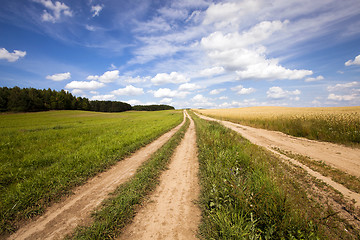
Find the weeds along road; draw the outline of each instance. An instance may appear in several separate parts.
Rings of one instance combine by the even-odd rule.
[[[85,225],[91,221],[91,212],[107,197],[109,193],[113,192],[118,186],[126,181],[136,172],[137,168],[170,139],[180,128],[185,122],[185,113],[184,120],[181,124],[146,146],[137,151],[129,157],[119,162],[107,171],[96,176],[83,185],[74,190],[74,194],[62,201],[53,205],[47,209],[44,215],[24,226],[8,238],[10,239],[61,239],[72,232],[78,225]]]
[[[182,141],[175,151],[170,163],[169,169],[164,171],[160,179],[160,184],[155,191],[150,197],[144,208],[137,214],[132,224],[128,226],[120,237],[122,239],[196,239],[196,233],[201,217],[201,213],[195,202],[198,198],[199,194],[198,173],[199,164],[197,158],[196,135],[194,123],[190,116],[186,113],[190,121],[190,125]]]
[[[287,135],[279,132],[255,128],[233,123],[228,121],[223,121],[205,116],[196,113],[196,115],[203,119],[211,121],[216,121],[233,130],[239,133],[253,143],[263,147],[278,155],[283,159],[290,161],[294,164],[300,166],[311,175],[323,181],[343,194],[347,198],[356,200],[356,206],[360,208],[360,194],[351,191],[342,185],[333,181],[328,177],[326,177],[295,160],[277,152],[273,148],[283,150],[309,157],[314,160],[322,161],[336,168],[346,172],[356,177],[360,177],[360,149],[355,149],[331,143],[314,141],[303,138],[299,138]]]

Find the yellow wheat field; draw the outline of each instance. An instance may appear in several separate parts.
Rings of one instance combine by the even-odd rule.
[[[196,111],[205,115],[219,119],[232,121],[246,125],[280,131],[291,135],[304,137],[326,141],[334,142],[353,145],[354,144],[359,145],[360,141],[360,105],[353,107],[333,107],[311,108],[285,107],[256,107],[225,109],[197,109]]]

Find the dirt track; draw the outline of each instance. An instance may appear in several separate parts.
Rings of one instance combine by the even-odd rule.
[[[173,156],[168,170],[163,173],[160,180],[160,184],[156,190],[151,196],[145,207],[136,215],[133,223],[128,226],[120,237],[122,239],[196,239],[196,232],[200,219],[200,211],[194,202],[198,199],[199,189],[197,176],[198,172],[198,161],[197,156],[195,126],[191,118],[189,117],[191,123],[181,143],[177,148]]]
[[[122,183],[129,179],[136,171],[136,169],[173,136],[185,122],[185,118],[181,124],[157,139],[150,144],[142,148],[136,152],[130,157],[119,162],[109,170],[96,176],[83,185],[74,190],[74,194],[60,203],[57,203],[47,209],[46,213],[42,216],[19,229],[15,234],[11,235],[9,239],[61,239],[72,232],[76,226],[85,224],[91,221],[90,214],[102,201]]]
[[[326,142],[321,142],[290,136],[280,132],[265,130],[237,124],[227,121],[223,121],[197,114],[200,117],[206,120],[215,121],[219,122],[225,126],[239,133],[253,143],[260,146],[264,147],[278,155],[283,159],[290,161],[294,164],[299,166],[306,170],[311,175],[325,182],[340,192],[349,199],[356,199],[356,206],[360,207],[360,194],[351,191],[342,185],[333,181],[328,177],[323,176],[304,165],[275,151],[274,148],[276,148],[305,156],[309,156],[311,159],[323,161],[332,166],[355,176],[360,177],[360,150]]]

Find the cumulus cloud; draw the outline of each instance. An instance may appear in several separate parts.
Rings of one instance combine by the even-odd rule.
[[[152,90],[148,92],[152,93],[156,98],[172,98],[176,97],[181,98],[185,98],[191,92],[186,91],[182,91],[172,90],[168,88],[161,88],[155,91]]]
[[[148,81],[152,78],[148,76],[146,77],[142,77],[138,76],[136,77],[122,77],[126,83],[143,83]]]
[[[225,34],[221,32],[215,32],[206,37],[202,38],[201,44],[204,49],[208,51],[208,56],[218,65],[223,67],[228,70],[236,72],[240,79],[248,79],[252,78],[259,79],[301,79],[314,73],[309,70],[294,70],[288,69],[280,65],[278,59],[267,59],[265,55],[266,48],[259,43],[269,38],[273,33],[282,29],[289,21],[280,22],[282,21],[263,21],[250,29],[241,33],[236,32]]]
[[[160,100],[160,103],[163,104],[171,104],[172,102],[172,98],[162,98],[164,99]]]
[[[207,25],[214,24],[216,28],[221,29],[229,26],[232,27],[237,27],[240,20],[244,15],[250,12],[254,12],[258,10],[261,6],[260,1],[245,0],[241,2],[241,4],[233,2],[228,2],[216,4],[211,4],[206,11],[206,15],[204,19],[203,24]]]
[[[53,22],[54,23],[60,19],[62,14],[66,16],[72,16],[72,12],[69,7],[65,4],[61,2],[57,1],[54,3],[53,4],[52,0],[32,0],[39,3],[43,5],[43,6],[48,9],[43,11],[42,20],[45,21]],[[50,13],[46,10],[48,10],[52,12],[53,13]]]
[[[26,51],[14,50],[13,53],[8,52],[5,48],[1,48],[0,51],[0,59],[4,59],[8,61],[9,62],[14,62],[18,60],[19,58],[24,57],[25,57],[26,53]]]
[[[214,68],[209,68],[205,69],[200,72],[200,75],[209,77],[223,73],[226,70],[222,67],[212,67]]]
[[[136,105],[141,105],[142,104],[141,101],[134,99],[126,101],[127,103],[133,106]]]
[[[359,96],[355,94],[347,95],[337,95],[332,93],[328,95],[328,99],[330,100],[341,101],[349,101],[354,100],[358,98],[359,98]]]
[[[137,88],[131,85],[129,85],[124,88],[121,88],[117,90],[112,91],[111,93],[115,95],[120,95],[133,96],[140,95],[144,94],[144,92],[142,88]]]
[[[305,79],[305,82],[312,82],[324,80],[324,77],[321,75],[320,75],[316,77],[310,77]]]
[[[100,82],[94,81],[73,81],[69,83],[64,87],[67,89],[71,89],[88,90],[95,90],[105,86],[105,84]]]
[[[115,95],[109,94],[105,95],[96,95],[91,97],[91,100],[98,100],[102,101],[115,100]]]
[[[93,12],[93,13],[92,17],[99,16],[100,11],[104,8],[103,7],[102,5],[93,5],[91,8],[91,12]]]
[[[346,63],[345,61],[345,66],[358,65],[360,65],[360,55],[356,56],[354,60],[348,60]]]
[[[236,92],[237,94],[241,95],[245,95],[250,94],[256,91],[254,90],[256,89],[249,87],[251,88],[245,88],[241,85],[238,85],[238,86],[231,88],[231,90]]]
[[[190,81],[190,79],[186,77],[182,74],[176,72],[172,72],[169,74],[165,73],[161,73],[157,74],[154,78],[150,79],[152,80],[150,81],[156,85],[172,83],[175,84],[185,83]]]
[[[333,92],[328,95],[328,99],[330,100],[339,101],[360,101],[360,82],[355,81],[353,82],[343,83],[337,84],[333,86],[328,86],[327,89],[329,92]]]
[[[212,99],[206,97],[200,94],[198,94],[196,95],[191,99],[193,106],[198,107],[214,107],[216,104],[212,102],[211,103]]]
[[[226,91],[226,89],[224,88],[220,89],[214,89],[211,91],[210,92],[211,95],[216,95],[224,91]]]
[[[83,90],[79,89],[74,89],[70,92],[72,92],[72,94],[79,96],[80,95],[84,95],[85,94]]]
[[[104,73],[104,74],[100,76],[96,75],[89,75],[87,78],[87,80],[98,80],[103,83],[110,83],[115,81],[119,79],[120,78],[119,74],[119,70],[114,70],[112,71],[108,71]]]
[[[293,96],[299,95],[302,93],[298,90],[290,91],[284,90],[280,87],[275,86],[270,88],[269,89],[267,92],[267,97],[273,99],[277,100],[278,99],[284,99],[289,98],[294,99],[292,100],[297,100],[300,98],[294,97],[296,98],[291,98]]]
[[[55,81],[61,81],[66,80],[71,78],[71,73],[69,72],[65,72],[67,73],[60,73],[52,75],[47,75],[46,78],[47,79]]]
[[[328,85],[327,90],[331,92],[344,90],[345,89],[360,87],[360,82],[354,81],[352,82],[337,84],[333,86],[329,86]]]
[[[192,91],[202,88],[199,85],[191,83],[183,83],[185,84],[181,84],[178,89],[181,91]]]
[[[153,93],[154,97],[159,98],[172,98],[176,96],[177,95],[177,91],[176,90],[172,90],[168,88],[161,88],[155,91],[151,91],[149,92]]]

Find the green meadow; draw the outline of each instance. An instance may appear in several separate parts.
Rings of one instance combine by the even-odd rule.
[[[49,112],[9,114],[0,114],[0,220],[1,233],[14,231],[20,221],[42,213],[49,203],[59,200],[62,196],[70,193],[72,188],[83,183],[89,178],[104,170],[177,125],[182,121],[183,116],[181,111],[139,112],[105,113],[78,111],[51,111]]]

